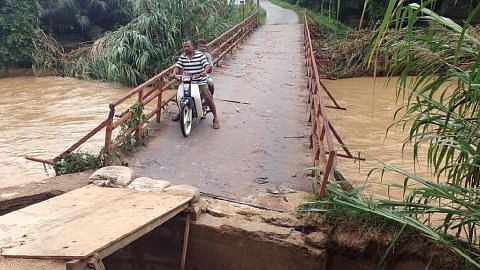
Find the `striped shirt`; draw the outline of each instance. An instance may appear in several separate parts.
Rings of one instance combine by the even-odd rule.
[[[204,69],[208,64],[209,66],[207,59],[204,54],[198,51],[194,51],[194,55],[193,55],[192,59],[188,58],[184,52],[179,58],[176,64],[176,67],[183,69],[183,72],[186,73],[193,75],[200,74]],[[206,84],[206,77],[201,77],[201,78],[191,81],[197,83],[200,85]]]

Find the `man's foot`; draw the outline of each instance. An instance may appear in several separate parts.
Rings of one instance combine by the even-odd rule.
[[[213,128],[215,129],[219,129],[220,125],[219,126],[219,121],[218,120],[214,120],[213,123]]]
[[[172,121],[179,121],[180,119],[180,114],[179,113],[175,115],[172,119]]]

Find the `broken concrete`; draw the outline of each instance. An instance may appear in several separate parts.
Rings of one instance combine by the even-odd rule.
[[[25,207],[30,205],[50,198],[81,187],[89,184],[88,177],[92,172],[90,170],[85,172],[77,173],[53,177],[39,181],[0,189],[0,215],[8,213]]]
[[[108,166],[99,169],[92,174],[89,178],[90,180],[94,180],[93,183],[98,186],[117,187],[126,187],[130,184],[134,177],[134,173],[132,169],[124,166]]]
[[[149,192],[160,192],[171,185],[172,184],[168,181],[162,180],[158,180],[146,177],[141,177],[134,179],[128,186],[128,188],[140,191]]]
[[[184,195],[191,196],[193,197],[192,202],[198,202],[200,198],[200,193],[199,189],[189,185],[174,185],[176,186],[171,186],[164,189],[164,192],[174,195]]]

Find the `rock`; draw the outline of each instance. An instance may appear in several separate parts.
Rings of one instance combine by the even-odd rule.
[[[199,189],[189,185],[174,185],[176,186],[171,186],[164,189],[164,191],[168,193],[169,194],[176,195],[191,196],[192,198],[192,202],[198,202],[200,198],[200,193]]]
[[[129,185],[133,178],[134,173],[132,169],[127,167],[121,166],[108,166],[99,169],[92,174],[89,178],[91,180],[103,180],[103,186],[121,187],[125,187]],[[99,181],[95,181],[95,185],[99,183]]]
[[[129,189],[132,189],[140,191],[149,192],[159,192],[170,186],[172,184],[168,181],[162,180],[158,180],[146,177],[141,177],[134,179],[128,186]]]
[[[317,248],[325,248],[327,245],[327,239],[324,233],[320,232],[314,232],[309,234],[304,237],[304,242],[308,245]]]
[[[228,215],[224,213],[220,210],[218,209],[208,208],[207,207],[206,212],[209,214],[213,216],[218,218],[227,217]]]

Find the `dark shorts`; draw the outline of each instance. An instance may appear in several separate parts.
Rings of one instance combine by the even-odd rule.
[[[207,84],[201,84],[203,85],[199,85],[199,89],[202,96],[208,98],[213,98],[211,93],[209,89]]]

